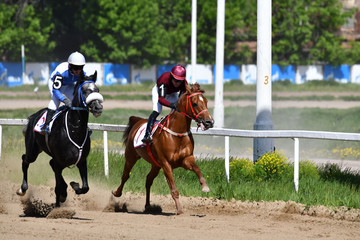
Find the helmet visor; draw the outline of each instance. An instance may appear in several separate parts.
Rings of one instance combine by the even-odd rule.
[[[79,70],[83,70],[83,67],[85,66],[81,65],[76,65],[70,64],[70,68],[75,71]]]

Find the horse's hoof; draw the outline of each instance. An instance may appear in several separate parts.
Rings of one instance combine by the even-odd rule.
[[[178,210],[180,211],[177,211],[177,215],[180,215],[184,213],[182,210]]]
[[[202,192],[210,192],[210,190],[208,186],[204,186],[203,188],[202,186]]]
[[[71,187],[76,191],[80,189],[80,187],[79,183],[74,182],[70,182]]]
[[[20,196],[24,196],[26,192],[27,191],[22,191],[22,190],[20,187],[16,192],[16,194]]]
[[[67,197],[65,197],[61,195],[60,194],[59,200],[62,204],[63,203],[65,202]]]

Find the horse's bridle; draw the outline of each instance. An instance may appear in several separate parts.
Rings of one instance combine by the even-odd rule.
[[[89,103],[94,100],[98,100],[101,102],[103,102],[103,98],[101,94],[97,92],[93,92],[89,94],[90,95],[86,97],[88,98],[85,98],[82,91],[81,90],[82,86],[87,83],[96,83],[93,81],[85,81],[79,86],[78,91],[78,97],[80,105],[82,105],[85,107],[72,107],[69,109],[76,110],[84,110],[88,111],[88,103]]]
[[[186,109],[185,113],[180,111],[178,112],[180,113],[191,119],[196,121],[199,127],[198,119],[199,115],[200,115],[205,112],[209,110],[207,108],[203,110],[197,114],[195,112],[191,103],[190,98],[193,96],[198,95],[202,95],[202,93],[200,92],[196,92],[198,93],[193,93],[189,95],[185,96],[187,97]],[[191,116],[187,114],[188,110],[188,106],[190,105],[191,110],[194,117]]]
[[[74,110],[84,110],[89,111],[88,108],[88,103],[94,100],[98,100],[102,102],[103,98],[101,94],[97,92],[90,93],[88,97],[84,98],[83,92],[81,90],[82,86],[86,83],[96,83],[93,81],[85,81],[79,86],[78,91],[78,97],[80,105],[83,104],[84,107],[72,107],[69,109]],[[73,144],[74,146],[78,148],[79,152],[78,158],[74,165],[68,168],[74,168],[78,164],[80,160],[82,155],[83,147],[85,144],[88,137],[88,128],[86,128],[86,135],[83,142],[81,146],[74,142],[69,133],[68,124],[67,125],[68,119],[68,115],[69,111],[66,112],[65,121],[66,131],[68,138]]]
[[[205,109],[197,114],[195,114],[195,112],[191,103],[190,98],[193,96],[202,94],[201,92],[197,92],[186,96],[187,98],[186,111],[185,113],[178,110],[178,112],[191,119],[196,121],[198,128],[200,127],[200,122],[199,124],[198,119],[199,115],[209,110],[207,109]],[[180,133],[176,133],[170,130],[169,127],[169,118],[171,114],[175,112],[175,110],[173,110],[166,118],[163,124],[159,123],[158,123],[161,129],[162,130],[160,131],[165,130],[171,134],[177,136],[184,137],[182,136],[186,136],[191,132]],[[194,117],[193,117],[188,114],[187,113],[188,109],[188,105],[190,105],[191,110]]]

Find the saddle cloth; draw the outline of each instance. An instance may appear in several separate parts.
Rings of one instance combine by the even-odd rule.
[[[41,129],[43,126],[46,120],[47,113],[48,111],[46,110],[42,115],[36,124],[33,130],[41,134],[45,134],[44,133]],[[58,111],[52,118],[51,122],[49,124],[49,132],[50,134],[51,130],[54,120],[58,117],[61,112],[62,111]]]
[[[143,143],[142,140],[144,138],[146,130],[147,124],[148,123],[144,123],[138,130],[135,135],[134,142],[134,148],[138,148],[144,146],[146,146],[147,145]],[[151,137],[154,132],[155,132],[159,125],[159,121],[155,121],[154,126],[151,132]]]

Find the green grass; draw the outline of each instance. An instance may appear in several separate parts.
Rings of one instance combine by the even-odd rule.
[[[220,158],[214,158],[210,159],[202,159],[197,162],[211,190],[211,193],[202,193],[198,180],[195,173],[179,168],[174,170],[174,180],[181,196],[191,196],[212,197],[218,199],[230,200],[233,198],[237,200],[250,201],[273,201],[278,200],[299,202],[309,206],[314,205],[322,205],[331,207],[346,206],[350,208],[360,208],[360,195],[358,190],[360,183],[360,172],[353,173],[346,170],[343,172],[335,165],[328,165],[327,167],[317,168],[314,164],[310,167],[305,164],[301,164],[300,169],[301,173],[299,186],[300,184],[299,192],[295,194],[293,180],[293,167],[290,163],[283,172],[275,178],[271,178],[259,180],[246,179],[243,175],[236,175],[234,171],[238,171],[239,169],[231,169],[230,178],[230,182],[227,183],[224,171],[224,159]],[[103,171],[102,151],[96,150],[88,157],[89,175],[92,177],[104,183],[104,187],[111,189],[117,188],[120,183],[122,169],[125,161],[123,155],[111,153],[110,155],[109,178],[105,178]],[[131,176],[124,188],[124,192],[138,192],[145,193],[145,184],[146,176],[150,170],[150,164],[143,160],[139,160],[131,172]],[[162,171],[155,180],[151,190],[153,194],[161,194],[165,195],[170,193],[170,191]],[[329,179],[330,172],[328,168],[337,169],[336,175],[332,174]]]

